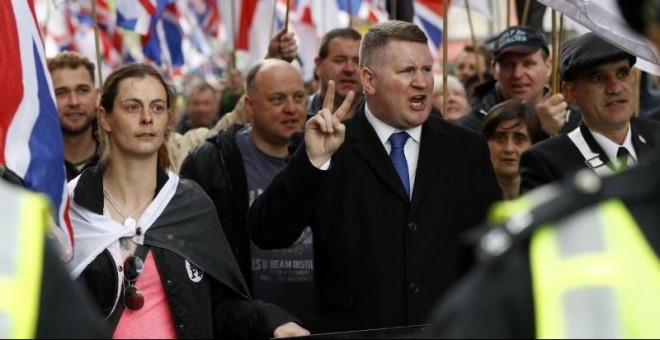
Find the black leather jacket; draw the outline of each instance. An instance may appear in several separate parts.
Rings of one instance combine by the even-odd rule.
[[[209,196],[213,202],[231,250],[239,265],[241,272],[249,287],[251,287],[251,258],[249,234],[247,228],[248,198],[247,181],[242,157],[235,141],[235,135],[244,125],[235,124],[211,136],[201,145],[192,151],[185,159],[180,170],[180,177],[191,179],[198,183]]]

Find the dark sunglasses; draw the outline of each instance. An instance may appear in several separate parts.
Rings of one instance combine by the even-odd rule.
[[[126,282],[124,290],[124,305],[130,310],[136,311],[141,309],[144,304],[144,298],[139,288],[135,286],[135,283],[142,272],[144,267],[144,262],[140,257],[130,256],[124,261],[124,278]]]

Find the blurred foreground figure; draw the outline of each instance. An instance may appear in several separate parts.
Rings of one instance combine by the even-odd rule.
[[[0,316],[0,338],[95,338],[104,337],[101,327],[101,320],[94,318],[95,313],[75,287],[63,265],[56,250],[46,237],[51,219],[48,215],[50,209],[47,199],[43,196],[24,189],[17,184],[17,177],[0,165],[0,214],[2,221],[0,228],[3,236],[0,240]]]
[[[430,336],[453,338],[487,337],[492,338],[530,337],[556,338],[660,338],[660,325],[657,321],[660,298],[660,231],[658,227],[660,220],[660,162],[656,155],[655,161],[641,162],[636,168],[602,180],[591,170],[582,170],[562,183],[540,188],[511,203],[499,205],[491,214],[492,222],[479,243],[483,262],[451,292],[433,316],[434,326]],[[660,2],[656,1],[620,2],[624,13],[630,20],[634,20],[638,30],[645,33],[660,46],[660,36],[651,34],[657,32],[660,15]],[[630,7],[637,7],[637,16],[630,15]],[[639,22],[640,15],[645,21]]]

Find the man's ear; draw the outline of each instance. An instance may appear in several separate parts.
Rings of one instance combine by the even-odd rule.
[[[562,93],[569,104],[573,105],[577,105],[576,98],[576,93],[574,83],[569,81],[563,81],[561,85],[561,89]]]
[[[253,119],[253,112],[254,104],[252,100],[249,96],[245,96],[244,98],[244,102],[246,110],[245,109],[248,118],[249,118],[251,122]]]
[[[546,77],[549,81],[552,77],[552,70],[553,56],[549,57],[545,60],[546,69],[547,69],[546,73]],[[558,72],[558,70],[555,71]]]
[[[375,92],[375,79],[376,75],[367,67],[363,67],[361,70],[361,77],[363,85],[364,93],[373,95]]]

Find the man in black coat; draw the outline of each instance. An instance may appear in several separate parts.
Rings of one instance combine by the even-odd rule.
[[[587,33],[566,46],[561,58],[560,73],[563,81],[562,90],[570,103],[579,106],[583,115],[583,121],[580,127],[565,135],[558,136],[535,145],[521,156],[521,191],[524,192],[547,183],[555,181],[581,168],[588,167],[601,175],[606,175],[635,164],[656,146],[656,134],[660,133],[660,124],[643,118],[633,117],[635,109],[634,91],[635,85],[631,70],[637,58],[591,33]],[[626,161],[624,165],[619,159],[625,153]]]
[[[463,234],[484,217],[489,206],[501,197],[489,158],[486,142],[481,135],[450,124],[433,115],[429,116],[433,83],[432,59],[424,33],[415,25],[397,20],[371,27],[362,40],[360,65],[366,103],[356,115],[344,125],[342,121],[355,95],[349,94],[345,102],[333,113],[334,82],[330,84],[323,110],[307,122],[304,142],[269,187],[251,206],[248,221],[253,241],[262,248],[279,248],[289,246],[309,224],[314,235],[315,311],[320,322],[312,327],[314,331],[337,331],[421,324],[434,303],[471,263],[470,254],[462,241]],[[405,136],[402,146],[396,143],[395,136]]]

